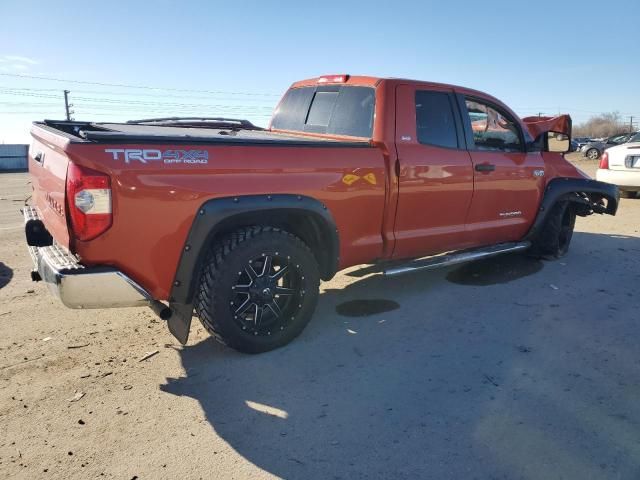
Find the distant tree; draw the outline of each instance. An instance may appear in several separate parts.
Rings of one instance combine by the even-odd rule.
[[[604,113],[593,116],[583,123],[574,126],[573,131],[573,136],[583,136],[595,138],[606,137],[620,133],[629,132],[629,125],[623,124],[622,119],[619,112],[611,112],[609,113]]]

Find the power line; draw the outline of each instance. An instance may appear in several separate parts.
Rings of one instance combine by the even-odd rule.
[[[0,88],[0,94],[7,95],[11,95],[28,97],[43,98],[59,98],[59,95],[53,94],[36,93],[28,92],[16,92],[8,90],[4,90]]]
[[[596,115],[600,115],[614,113],[625,116],[631,115],[631,112],[604,111],[595,111],[585,110],[570,108],[561,108],[560,110],[565,112],[582,113]],[[513,108],[513,110],[523,112],[532,112],[537,113],[541,111],[557,111],[557,107],[551,108],[544,108],[540,107],[536,108],[530,107],[524,107],[520,108]],[[634,113],[633,112],[634,117],[639,116]]]
[[[212,99],[212,96],[218,96],[217,100],[224,98],[224,94],[209,94],[205,96],[199,95],[178,95],[136,92],[116,91],[92,90],[74,89],[74,93],[88,94],[126,96],[146,97],[157,98],[176,98],[180,99],[184,98],[197,99]],[[18,94],[22,93],[29,94],[27,93],[44,94],[41,92],[58,92],[60,89],[48,88],[32,88],[0,86],[0,91],[10,93],[14,93]],[[267,102],[275,103],[276,98],[261,98],[253,97],[250,101]],[[245,101],[244,99],[234,98],[233,101]]]
[[[271,116],[271,112],[264,111],[247,108],[240,108],[213,106],[173,106],[155,105],[151,106],[145,105],[141,106],[135,105],[114,105],[88,104],[81,102],[74,102],[75,111],[97,111],[132,112],[157,111],[174,112],[231,112],[236,114],[249,115],[257,114],[262,115]],[[50,102],[44,103],[4,102],[0,102],[0,106],[15,108],[41,110],[50,107],[55,107],[60,104]]]
[[[31,115],[39,117],[37,118],[42,118],[43,116],[52,115],[57,115],[60,113],[58,112],[42,112],[40,111],[36,112],[14,111],[0,111],[1,114],[18,115]]]
[[[125,114],[139,112],[165,112],[184,113],[189,112],[197,115],[200,114],[231,113],[237,115],[258,115],[271,116],[272,112],[258,109],[203,105],[190,106],[154,105],[135,105],[103,104],[94,104],[83,102],[74,101],[73,106],[76,113],[85,112],[83,113],[104,111],[121,113]],[[4,113],[1,108],[4,107],[8,110],[40,111],[59,106],[64,107],[60,103],[46,102],[37,102],[32,103],[26,102],[4,102],[0,101],[0,113]]]
[[[241,105],[216,104],[198,103],[161,102],[152,102],[128,100],[105,99],[88,97],[74,97],[79,101],[84,101],[88,103],[102,103],[120,105],[138,105],[157,106],[159,105],[173,107],[171,106],[179,107],[183,106],[188,107],[195,107],[197,108],[202,106],[226,108],[249,108],[261,110],[273,110],[273,108],[269,106]]]
[[[271,96],[278,97],[278,94],[264,93],[234,92],[226,91],[203,90],[193,89],[185,89],[149,86],[143,85],[135,85],[112,83],[96,82],[76,80],[62,79],[51,77],[21,74],[7,73],[0,73],[0,76],[23,78],[61,82],[77,84],[93,85],[114,87],[153,90],[158,90],[182,92],[220,94],[236,95],[259,96]]]
[[[270,113],[273,109],[248,106],[241,106],[217,104],[174,104],[152,103],[147,104],[109,103],[104,103],[97,101],[85,101],[82,100],[73,102],[75,106],[82,106],[87,108],[104,109],[136,109],[159,108],[174,109],[178,110],[185,109],[191,110],[196,109],[203,109],[207,110],[216,109],[246,111],[261,111],[264,113]],[[37,101],[33,102],[23,101],[6,101],[0,97],[0,105],[22,106],[29,107],[56,106],[60,103],[51,101]]]
[[[26,106],[42,107],[43,106],[57,106],[58,104],[59,103],[47,102],[41,102],[43,103],[35,102],[16,102],[4,101],[0,101],[0,105]]]
[[[193,103],[169,102],[159,102],[139,100],[113,99],[107,98],[93,97],[75,96],[76,100],[88,103],[105,103],[110,104],[160,106],[180,107],[182,106],[199,108],[206,107],[243,109],[267,110],[272,111],[274,107],[265,105],[241,104],[235,104],[231,105],[225,104],[211,104],[203,102]],[[3,91],[0,87],[0,96],[6,95],[31,98],[58,99],[60,95],[23,92],[17,92]]]
[[[46,110],[28,111],[21,110],[5,111],[0,110],[0,114],[11,115],[31,115],[42,118],[48,115],[59,115],[61,111],[50,111]],[[124,115],[120,112],[103,112],[81,113],[76,112],[76,116],[82,117],[93,116],[125,117],[129,117],[128,113]],[[272,115],[262,114],[255,114],[250,117],[257,117],[270,118]],[[155,113],[175,113],[168,111],[160,111]],[[144,115],[144,112],[139,112],[143,115]],[[191,115],[196,115],[199,113],[195,113]],[[179,112],[182,113],[190,113],[188,112]]]
[[[89,115],[94,116],[108,116],[115,117],[119,115],[116,113],[110,113],[103,112],[99,113],[92,113]],[[258,117],[271,118],[271,115],[265,114],[257,114],[255,115],[250,115],[253,117]],[[195,117],[199,114],[196,112]],[[160,112],[155,112],[158,113],[162,113],[162,111]],[[167,112],[170,113],[172,112]]]

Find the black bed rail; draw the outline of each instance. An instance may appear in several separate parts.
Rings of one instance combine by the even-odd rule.
[[[162,117],[158,118],[152,118],[127,121],[127,124],[147,124],[157,126],[165,125],[170,126],[195,127],[205,127],[218,128],[222,127],[252,130],[263,130],[262,128],[255,125],[248,120],[222,117]]]

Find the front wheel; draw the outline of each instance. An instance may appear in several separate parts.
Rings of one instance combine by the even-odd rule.
[[[561,201],[556,203],[548,216],[542,229],[532,243],[532,247],[529,251],[529,255],[539,258],[550,259],[555,259],[560,258],[568,252],[574,229],[576,217],[575,210],[569,201]]]
[[[217,243],[212,248],[203,269],[195,303],[196,313],[207,330],[232,348],[247,353],[257,353],[269,351],[287,344],[301,333],[309,321],[316,307],[319,291],[319,268],[314,256],[306,244],[297,237],[285,231],[271,227],[256,226],[240,229]]]

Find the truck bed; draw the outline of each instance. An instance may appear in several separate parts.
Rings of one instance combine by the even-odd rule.
[[[385,206],[387,169],[382,151],[367,140],[337,140],[320,136],[277,133],[252,127],[234,128],[167,126],[132,124],[46,121],[36,123],[32,129],[33,140],[30,150],[29,166],[34,193],[32,203],[55,242],[79,257],[84,266],[107,265],[124,273],[144,287],[157,299],[168,298],[179,259],[193,219],[203,204],[214,199],[244,195],[293,194],[317,199],[331,212],[341,233],[341,262],[359,264],[363,259],[379,257],[382,249],[381,228]],[[105,232],[90,240],[79,240],[69,228],[67,187],[68,169],[71,164],[109,176],[114,222]],[[113,150],[206,151],[208,162],[195,163],[125,160],[123,155],[114,157]]]
[[[335,147],[356,146],[369,146],[369,139],[346,140],[308,134],[288,134],[260,129],[246,129],[203,127],[193,127],[121,123],[104,123],[46,120],[34,123],[40,127],[58,134],[62,133],[73,142],[97,142],[101,143],[118,142],[150,143],[159,142],[168,143],[235,144],[276,145],[281,146],[290,145]]]

